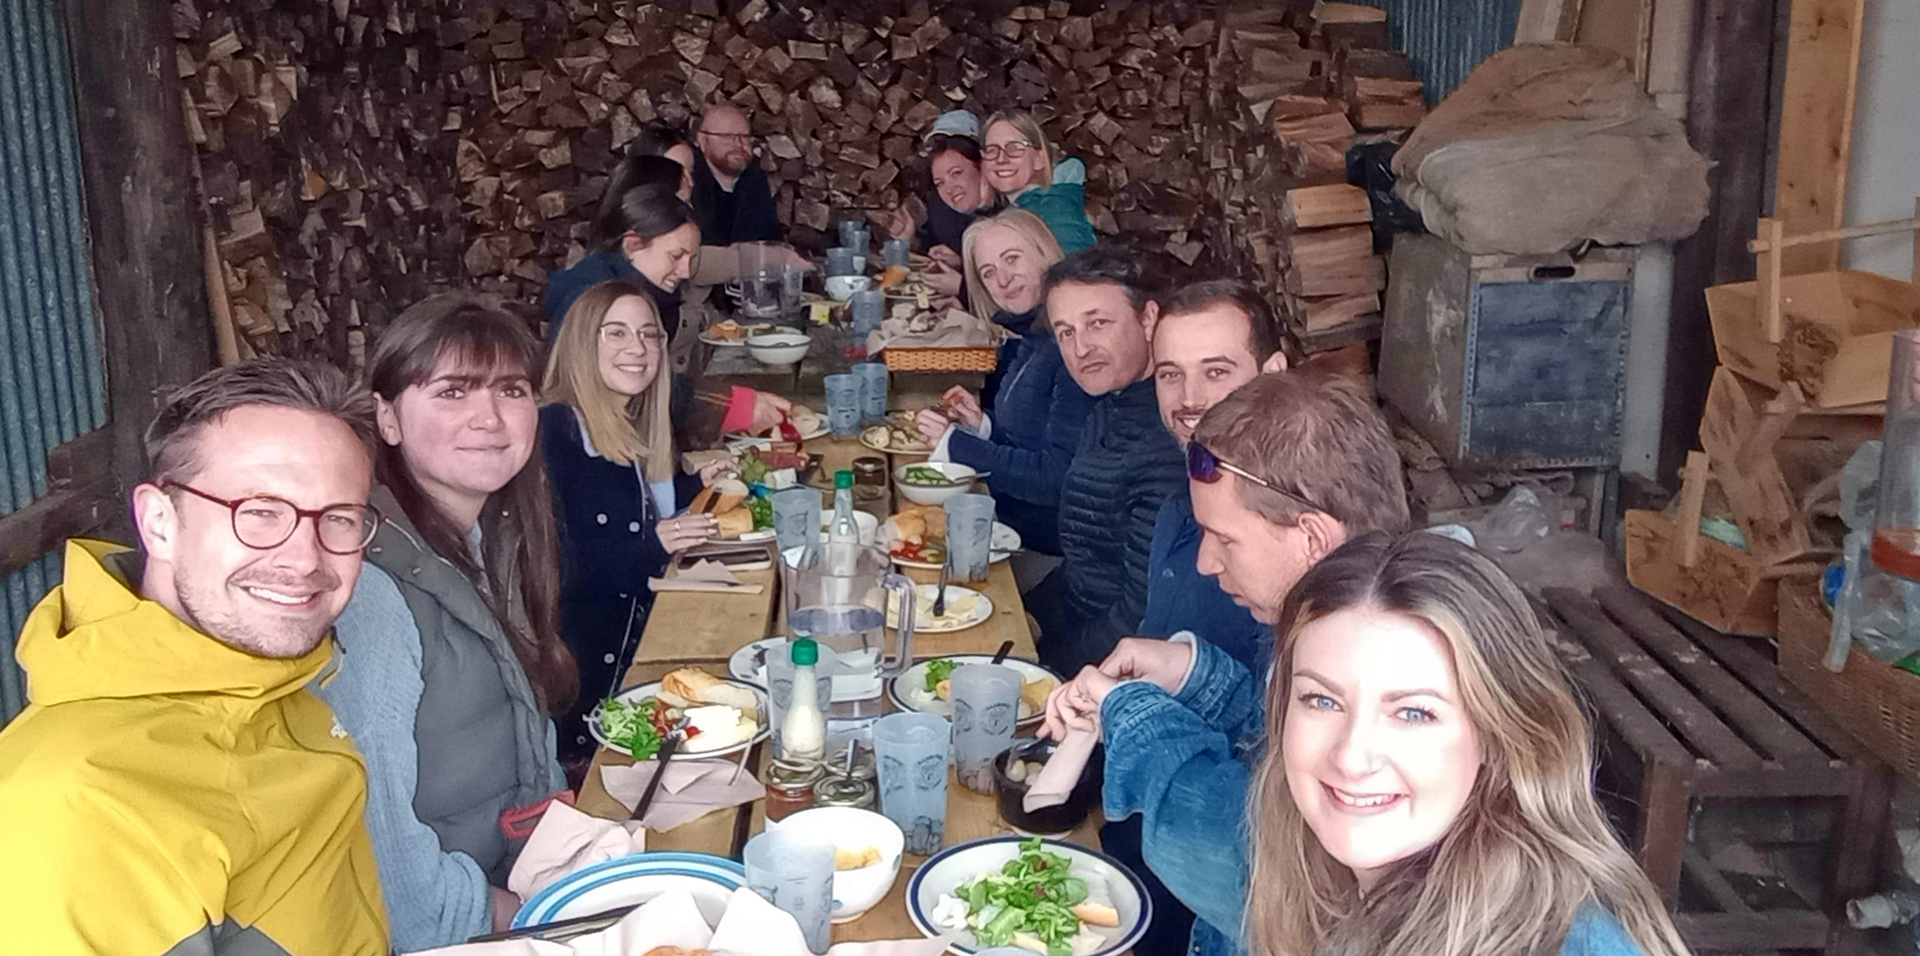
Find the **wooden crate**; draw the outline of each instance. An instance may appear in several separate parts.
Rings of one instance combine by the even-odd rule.
[[[1811,406],[1826,409],[1884,402],[1890,369],[1892,331],[1920,325],[1920,286],[1865,272],[1837,271],[1784,277],[1779,281],[1785,332],[1780,342],[1768,341],[1756,281],[1710,287],[1706,293],[1718,361],[1743,376],[1777,391],[1790,382],[1799,386]]]
[[[1857,645],[1852,647],[1844,669],[1837,673],[1825,667],[1833,620],[1819,593],[1819,578],[1811,576],[1796,576],[1782,580],[1779,597],[1779,672],[1907,779],[1920,782],[1920,677],[1879,659]]]
[[[1658,512],[1630,509],[1625,515],[1625,547],[1628,578],[1636,588],[1719,631],[1752,636],[1771,636],[1777,626],[1776,579],[1765,574],[1765,569],[1746,552],[1705,536],[1699,537],[1699,557],[1691,567],[1681,564],[1674,520]]]
[[[1676,911],[1675,924],[1694,952],[1812,949],[1834,954],[1857,952],[1864,937],[1843,919],[1844,902],[1874,887],[1889,807],[1890,770],[1788,684],[1759,644],[1717,633],[1682,615],[1665,615],[1641,594],[1619,586],[1598,589],[1591,597],[1567,589],[1547,589],[1548,622],[1561,624],[1563,656],[1597,719],[1603,770],[1632,783],[1633,821],[1626,839],[1669,907],[1678,905],[1683,879],[1714,907]],[[1694,801],[1802,797],[1838,801],[1843,812],[1830,849],[1834,867],[1821,908],[1754,910],[1689,842],[1689,817]]]

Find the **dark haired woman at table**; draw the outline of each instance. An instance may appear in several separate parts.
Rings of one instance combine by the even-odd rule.
[[[940,116],[925,139],[928,175],[934,188],[925,198],[926,216],[916,231],[911,214],[904,207],[895,209],[887,226],[892,239],[911,239],[941,268],[926,270],[926,281],[941,295],[962,297],[964,305],[965,288],[960,251],[966,227],[995,206],[998,197],[986,183],[981,168],[978,118],[966,110],[954,110]]]
[[[369,385],[378,398],[377,482],[371,500],[385,518],[367,551],[363,572],[335,629],[342,651],[339,673],[315,684],[365,757],[368,778],[367,817],[396,949],[444,947],[507,924],[520,902],[503,888],[517,851],[502,825],[567,787],[555,755],[553,715],[568,712],[578,691],[575,666],[560,636],[557,535],[545,468],[536,455],[538,416],[534,386],[539,346],[522,321],[476,295],[446,294],[424,300],[396,316],[377,340],[368,368]]]

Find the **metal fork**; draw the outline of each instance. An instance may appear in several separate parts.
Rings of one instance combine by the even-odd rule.
[[[936,598],[932,607],[932,616],[937,619],[944,615],[946,607],[946,592],[951,566],[950,554],[944,557],[937,586]]]

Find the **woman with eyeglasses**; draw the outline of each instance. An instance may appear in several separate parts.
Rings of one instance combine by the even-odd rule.
[[[339,673],[315,685],[362,751],[368,775],[367,816],[396,951],[443,947],[506,926],[521,902],[503,887],[519,848],[502,826],[537,814],[566,783],[556,758],[553,716],[569,712],[578,688],[574,663],[560,636],[557,534],[545,468],[536,454],[538,415],[534,384],[540,347],[524,322],[479,296],[443,293],[416,304],[393,319],[377,341],[366,374],[376,398],[379,445],[372,502],[385,517],[365,554],[365,568],[335,631],[343,651]]]
[[[1010,204],[1034,213],[1045,222],[1067,255],[1095,245],[1097,238],[1085,212],[1085,165],[1075,157],[1053,164],[1049,144],[1038,122],[1027,111],[1003,110],[989,117],[981,152],[986,183]]]
[[[725,469],[719,462],[697,474],[681,474],[676,464],[675,412],[690,446],[708,447],[722,434],[726,396],[695,392],[665,366],[665,333],[645,288],[635,282],[613,279],[590,288],[573,303],[549,357],[542,384],[541,433],[559,521],[561,588],[561,633],[576,659],[582,691],[574,708],[559,720],[560,753],[564,764],[585,763],[596,746],[586,726],[586,714],[616,687],[638,647],[654,597],[645,579],[662,576],[672,555],[715,536],[718,524],[712,516],[689,514],[670,518]]]

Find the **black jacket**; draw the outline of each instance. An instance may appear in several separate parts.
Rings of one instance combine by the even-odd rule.
[[[768,179],[758,165],[750,164],[738,178],[731,193],[721,188],[704,156],[695,152],[691,203],[701,230],[703,245],[729,245],[742,242],[782,240],[781,229]]]
[[[927,216],[917,231],[916,239],[923,251],[943,245],[958,253],[962,252],[964,232],[975,219],[975,214],[955,210],[935,191],[926,197]]]
[[[617,249],[607,249],[587,255],[572,266],[552,275],[542,301],[542,308],[549,322],[547,335],[549,343],[555,340],[564,317],[576,299],[589,288],[602,282],[614,279],[624,279],[638,283],[648,291],[662,320],[662,324],[670,339],[681,324],[674,320],[678,316],[682,300],[678,292],[668,292],[656,286]]]
[[[1027,605],[1042,626],[1038,650],[1043,663],[1062,675],[1076,674],[1082,666],[1102,660],[1122,637],[1136,632],[1145,613],[1150,558],[1157,516],[1164,502],[1184,492],[1186,480],[1185,455],[1162,423],[1151,377],[1096,400],[1062,487],[1058,522],[1064,564],[1029,596]]]
[[[630,663],[642,635],[654,596],[645,581],[663,574],[670,558],[655,533],[655,524],[663,517],[640,472],[634,466],[617,464],[588,451],[578,418],[571,405],[553,404],[541,410],[541,437],[560,531],[561,569],[561,633],[577,660],[581,688],[573,712],[558,719],[558,750],[563,760],[593,755],[594,744],[585,726],[585,716],[611,690]],[[698,476],[681,474],[674,479],[676,506],[684,506],[700,488]]]

